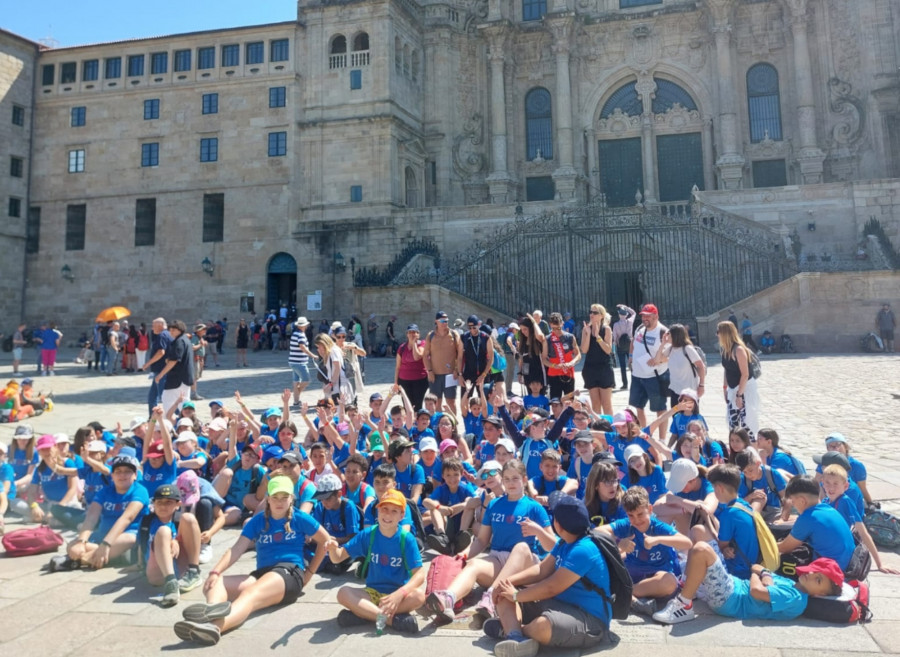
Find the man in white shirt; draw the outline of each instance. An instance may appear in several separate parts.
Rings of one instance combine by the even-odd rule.
[[[635,333],[631,348],[632,378],[628,404],[637,409],[639,421],[642,427],[648,426],[643,408],[649,402],[650,410],[656,412],[657,418],[666,411],[668,392],[668,365],[662,349],[662,339],[668,330],[659,320],[658,308],[652,304],[645,304],[640,311],[642,325]],[[660,441],[664,436],[660,431]]]

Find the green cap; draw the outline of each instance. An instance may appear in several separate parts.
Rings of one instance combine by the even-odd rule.
[[[287,493],[293,495],[294,491],[294,485],[290,478],[283,476],[278,476],[271,479],[268,485],[267,493],[270,497],[278,493]]]
[[[371,434],[369,438],[370,444],[370,451],[385,451],[384,446],[383,440],[381,432],[376,431]]]

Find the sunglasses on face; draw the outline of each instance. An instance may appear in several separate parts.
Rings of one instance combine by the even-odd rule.
[[[441,319],[436,321],[439,323],[445,324],[448,323],[448,319]]]
[[[482,481],[485,481],[491,477],[499,474],[499,470],[491,470],[481,473],[480,477]]]
[[[598,311],[591,310],[590,313],[592,315],[598,315],[601,313]]]

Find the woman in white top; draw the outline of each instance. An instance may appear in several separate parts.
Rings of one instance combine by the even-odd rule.
[[[343,358],[342,349],[326,334],[322,333],[315,337],[314,343],[325,374],[328,380],[323,385],[324,397],[332,399],[335,403],[342,401],[347,404],[351,403],[353,398],[353,392],[343,368]]]
[[[668,343],[665,348],[668,353],[668,363],[670,376],[669,393],[672,408],[677,404],[681,391],[689,388],[697,391],[698,398],[702,397],[704,393],[706,370],[702,357],[691,341],[687,330],[682,324],[675,324],[670,327],[667,339]]]

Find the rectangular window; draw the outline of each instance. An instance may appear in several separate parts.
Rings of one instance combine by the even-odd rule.
[[[96,81],[99,76],[99,60],[95,59],[90,60],[85,60],[82,64],[82,81]]]
[[[200,143],[200,162],[216,162],[218,158],[218,138],[201,138]]]
[[[273,87],[269,89],[269,107],[272,108],[285,107],[286,103],[286,88],[282,86],[283,87]]]
[[[204,194],[203,201],[203,211],[202,242],[222,242],[224,239],[224,194],[218,193],[216,194]]]
[[[198,49],[198,69],[209,69],[215,67],[215,47],[203,47]]]
[[[787,185],[787,172],[786,163],[784,159],[778,160],[756,161],[752,162],[753,188],[778,187]]]
[[[146,143],[141,145],[141,167],[151,167],[158,166],[159,160],[159,145],[157,141],[152,143]]]
[[[12,110],[12,124],[19,126],[24,126],[25,118],[25,108],[21,106],[17,105],[13,105]]]
[[[156,213],[156,198],[136,199],[134,247],[149,246],[155,246]]]
[[[86,107],[82,106],[77,107],[73,107],[71,110],[71,127],[80,127],[85,125],[86,115]]]
[[[214,114],[218,113],[218,93],[211,93],[202,95],[202,114]]]
[[[8,215],[11,217],[17,218],[21,217],[21,199],[14,197],[10,197],[8,207]]]
[[[115,57],[105,59],[105,79],[115,79],[121,77],[121,57]]]
[[[286,156],[286,142],[287,132],[272,132],[268,134],[268,153],[269,157],[282,156]]]
[[[522,0],[522,21],[532,21],[541,20],[542,16],[547,12],[547,5],[546,0]]]
[[[554,200],[555,196],[555,186],[551,176],[541,176],[539,177],[532,177],[526,178],[526,201],[533,201]]]
[[[24,169],[24,161],[21,157],[11,156],[10,161],[10,173],[11,177],[22,178]]]
[[[264,62],[264,42],[253,42],[246,45],[246,64],[260,64]]]
[[[362,202],[362,185],[354,185],[350,187],[350,202]]]
[[[167,73],[168,65],[168,52],[151,53],[151,74],[157,75]]]
[[[144,76],[144,55],[140,55],[134,55],[128,56],[127,64],[128,76],[133,77]]]
[[[85,167],[85,149],[77,149],[75,150],[70,150],[68,154],[68,172],[71,173],[83,172]]]
[[[278,39],[270,41],[270,62],[289,61],[289,39]]]
[[[37,253],[39,249],[40,225],[41,211],[40,207],[29,207],[26,225],[26,253],[31,254]]]
[[[144,101],[144,120],[151,120],[159,118],[159,99],[148,99]]]
[[[63,84],[70,84],[76,82],[77,72],[77,62],[67,62],[61,64],[61,77],[60,82]]]
[[[47,64],[42,66],[42,86],[48,86],[53,85],[55,81],[55,64]]]
[[[67,205],[66,221],[65,250],[69,251],[78,250],[84,250],[85,242],[86,204]]]
[[[362,88],[362,71],[358,69],[350,70],[350,90],[358,90]]]
[[[222,67],[235,67],[240,65],[240,46],[237,44],[230,44],[222,46],[221,56],[222,60]]]
[[[191,50],[177,50],[174,54],[174,71],[177,72],[191,71]]]
[[[645,6],[657,4],[662,4],[662,0],[620,0],[620,8],[623,9],[627,8]]]

